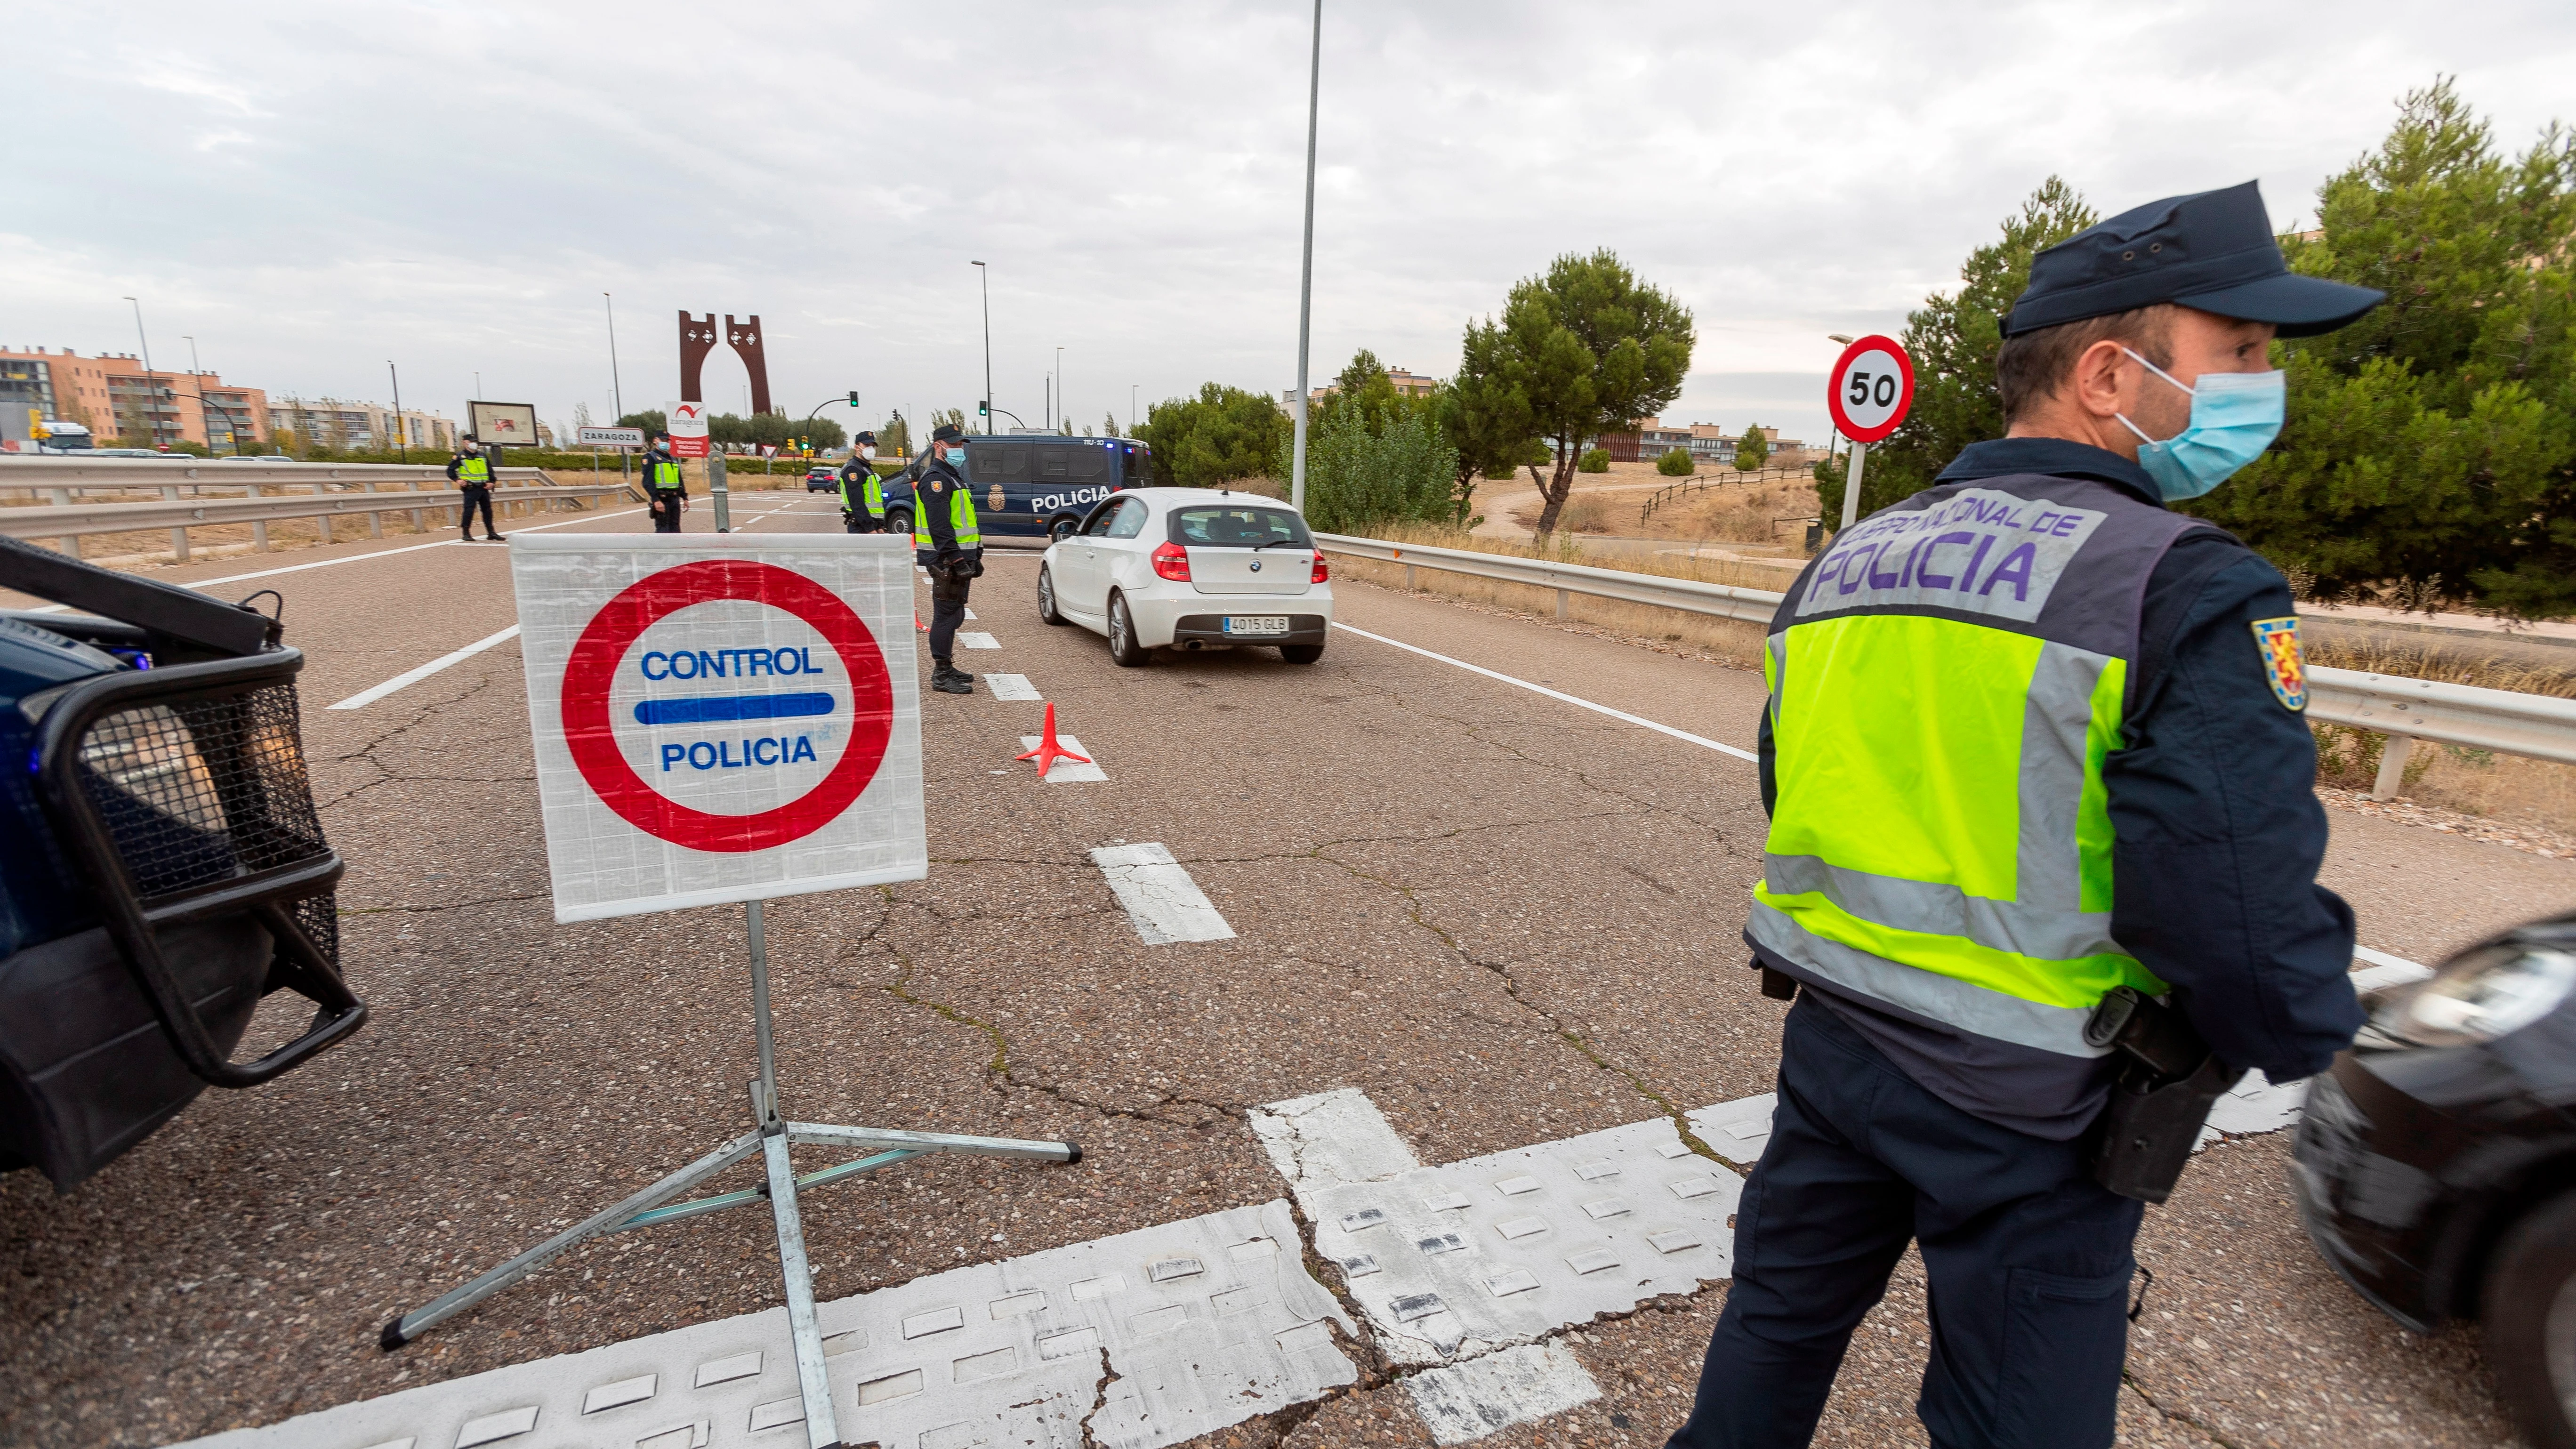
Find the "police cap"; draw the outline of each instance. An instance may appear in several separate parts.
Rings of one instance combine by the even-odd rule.
[[[876,435],[871,431],[861,431],[856,436],[855,440],[858,444],[873,446],[877,441]]]
[[[2001,329],[2006,336],[2162,303],[2177,303],[2233,319],[2276,324],[2279,335],[2294,337],[2328,332],[2352,322],[2383,300],[2384,292],[2291,273],[2275,239],[2256,183],[2159,200],[2108,219],[2036,254],[2028,287],[2016,301]]]
[[[933,434],[933,442],[960,441],[966,436],[956,424],[943,423],[936,428]]]

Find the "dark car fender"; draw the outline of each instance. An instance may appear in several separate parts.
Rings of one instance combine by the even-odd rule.
[[[2440,1188],[2447,1203],[2436,1226],[2426,1267],[2425,1303],[2435,1311],[2451,1317],[2475,1318],[2491,1251],[2511,1226],[2539,1203],[2576,1187],[2576,1130],[2561,1122],[2530,1136],[2498,1137],[2477,1145],[2446,1166]]]

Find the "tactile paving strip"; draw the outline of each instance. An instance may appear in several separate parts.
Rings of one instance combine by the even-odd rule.
[[[1322,1255],[1341,1264],[1352,1294],[1398,1362],[1439,1362],[1541,1337],[1562,1326],[1632,1309],[1646,1297],[1688,1292],[1731,1275],[1731,1218],[1742,1180],[1684,1147],[1669,1119],[1658,1118],[1558,1141],[1361,1182],[1321,1182],[1301,1192]]]
[[[1093,1442],[1116,1449],[1159,1449],[1357,1381],[1326,1319],[1355,1327],[1306,1271],[1287,1204],[1275,1201],[929,1277],[819,1306],[829,1376],[844,1441],[910,1449],[1078,1449],[1106,1366],[1119,1375],[1090,1425]],[[192,1442],[186,1449],[681,1449],[803,1449],[803,1412],[783,1307],[509,1368]],[[437,1331],[473,1333],[470,1318]]]

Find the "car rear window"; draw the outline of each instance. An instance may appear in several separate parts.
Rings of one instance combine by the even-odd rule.
[[[1171,540],[1184,546],[1257,547],[1276,542],[1311,548],[1311,538],[1301,517],[1291,510],[1254,505],[1200,506],[1178,508],[1171,514]]]

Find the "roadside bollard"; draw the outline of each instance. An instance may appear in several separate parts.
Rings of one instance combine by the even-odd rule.
[[[2382,756],[2370,798],[2376,801],[2393,799],[2403,789],[2405,769],[2415,742],[2411,737],[2391,734],[2385,737]]]

